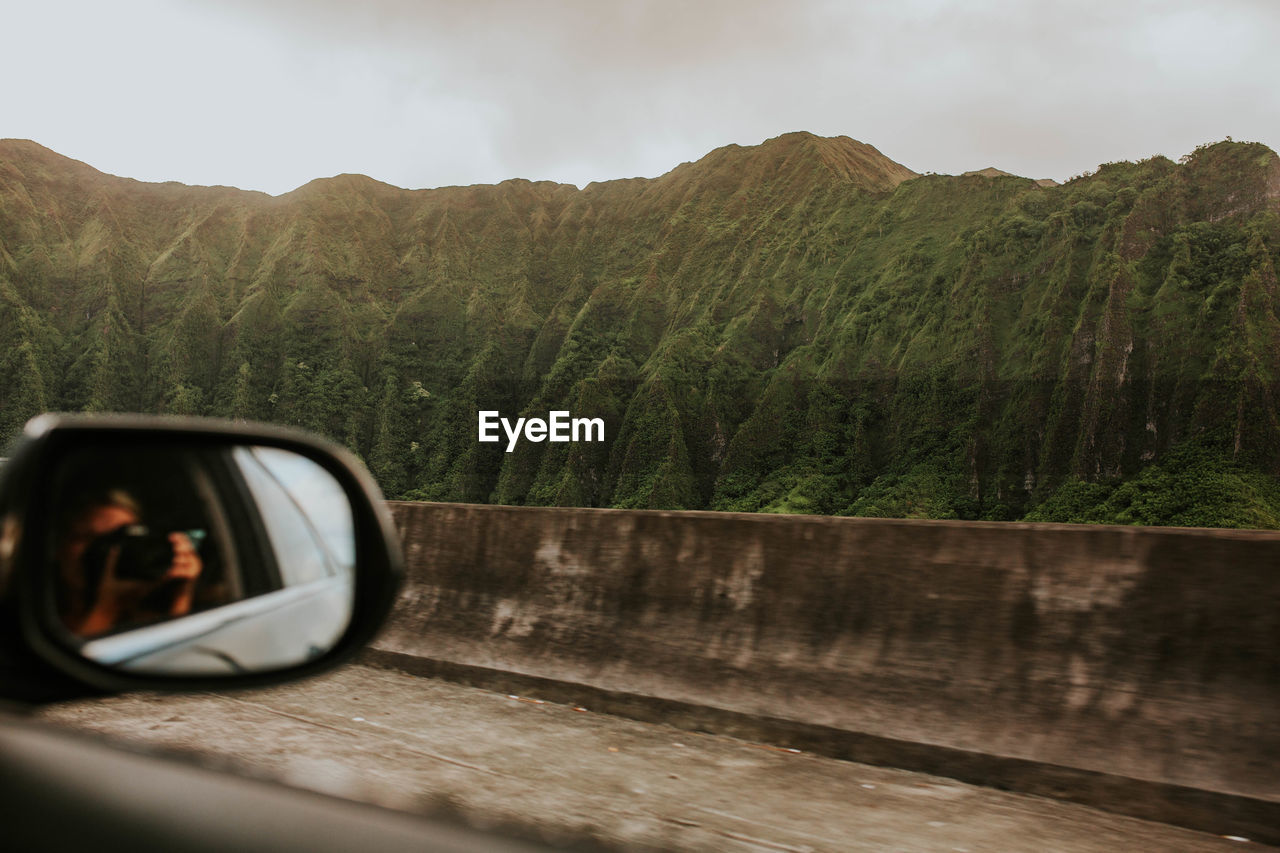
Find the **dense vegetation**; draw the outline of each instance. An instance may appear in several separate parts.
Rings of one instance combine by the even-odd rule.
[[[1227,142],[1202,147],[1184,159],[1108,164],[1058,187],[998,173],[918,176],[863,143],[791,133],[755,148],[725,147],[656,179],[573,186],[513,180],[499,185],[405,191],[357,175],[318,180],[279,198],[226,188],[141,183],[105,175],[26,141],[0,143],[0,431],[9,436],[39,410],[172,412],[275,421],[314,429],[354,448],[393,497],[486,502],[1280,528],[1280,322],[1275,266],[1280,245],[1280,162],[1266,146]],[[476,410],[544,416],[550,408],[606,419],[606,443],[478,444]]]

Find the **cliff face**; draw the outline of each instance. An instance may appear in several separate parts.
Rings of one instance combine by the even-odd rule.
[[[1179,164],[1160,158],[1105,167],[1057,187],[988,170],[960,177],[918,176],[861,142],[791,133],[750,149],[730,145],[660,177],[571,186],[523,181],[409,192],[353,174],[315,181],[279,198],[232,189],[146,184],[103,174],[26,141],[0,141],[0,428],[10,433],[41,409],[162,411],[272,420],[316,429],[355,448],[392,496],[519,503],[742,509],[946,517],[1039,518],[1276,526],[1278,513],[1280,324],[1275,265],[1280,245],[1280,160],[1266,146],[1228,142],[1202,147]],[[494,408],[510,418],[557,409],[606,420],[605,443],[477,443],[476,410]]]

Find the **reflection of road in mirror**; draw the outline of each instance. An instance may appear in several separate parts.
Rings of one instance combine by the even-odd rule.
[[[82,646],[84,656],[106,665],[137,673],[180,675],[226,675],[275,670],[311,661],[329,651],[340,638],[350,618],[352,591],[349,579],[337,578],[291,587],[187,617],[94,640]]]

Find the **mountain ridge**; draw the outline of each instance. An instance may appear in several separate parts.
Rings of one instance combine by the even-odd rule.
[[[318,179],[283,195],[117,179],[31,143],[0,142],[0,342],[0,427],[11,432],[41,409],[159,411],[272,420],[314,429],[355,449],[391,496],[453,500],[1032,519],[1280,525],[1280,496],[1271,496],[1280,465],[1280,303],[1274,274],[1280,248],[1280,158],[1258,143],[1212,143],[1182,159],[1103,164],[1095,173],[1047,188],[1028,178],[918,175],[862,142],[795,132],[753,147],[725,146],[657,177],[572,185],[514,179],[499,184],[405,190],[357,174]],[[474,441],[477,406],[516,416],[561,408],[606,419],[609,439],[601,445],[522,444],[509,454]],[[1134,491],[1144,478],[1173,478],[1190,496],[1183,507],[1151,504]]]
[[[747,146],[732,144],[715,149],[697,160],[682,164],[654,178],[618,178],[592,182],[586,186],[614,183],[618,181],[657,181],[686,166],[706,166],[709,160],[741,151],[748,156],[775,157],[781,151],[794,153],[797,148],[810,151],[835,174],[845,180],[855,180],[861,171],[872,170],[866,177],[874,179],[879,190],[918,174],[886,157],[875,147],[844,136],[822,137],[803,131],[796,131],[768,139],[757,145]],[[317,178],[277,195],[226,185],[195,185],[172,181],[154,182],[135,179],[103,172],[84,162],[70,158],[29,139],[0,138],[0,163],[11,163],[15,160],[38,161],[46,165],[60,162],[90,171],[95,176],[133,181],[146,186],[177,186],[200,189],[232,190],[272,198],[283,198],[320,182],[366,180],[387,188],[410,192],[463,189],[480,186],[499,186],[511,182],[524,182],[577,188],[573,185],[544,180],[519,177],[508,178],[495,184],[475,184],[412,188],[400,187],[360,173],[347,173]]]

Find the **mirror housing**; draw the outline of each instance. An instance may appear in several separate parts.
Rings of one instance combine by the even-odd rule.
[[[30,421],[0,472],[0,613],[7,623],[0,638],[0,664],[13,671],[18,661],[33,669],[26,701],[40,691],[41,672],[57,698],[91,692],[220,690],[263,686],[317,674],[353,657],[377,632],[390,610],[404,574],[399,539],[378,488],[362,464],[347,450],[307,433],[274,426],[207,419],[130,415],[42,415]],[[159,469],[152,479],[178,481],[153,497],[152,504],[182,504],[181,484],[199,482],[201,497],[188,496],[191,506],[206,506],[218,518],[204,528],[149,531],[135,519],[93,542],[95,558],[125,576],[124,554],[157,553],[163,573],[175,552],[204,554],[206,576],[218,569],[239,572],[228,585],[237,592],[199,607],[174,605],[147,623],[89,628],[65,615],[66,571],[59,572],[57,545],[67,529],[76,478],[85,460],[128,460],[129,469]],[[318,617],[323,625],[302,651],[279,644],[304,626],[314,636]],[[279,461],[304,475],[291,490],[280,485],[288,477],[268,472]],[[200,460],[198,477],[171,474],[177,460]],[[299,536],[312,542],[316,555],[293,561]],[[335,520],[333,508],[344,500],[351,513]],[[277,530],[293,524],[293,539]]]

